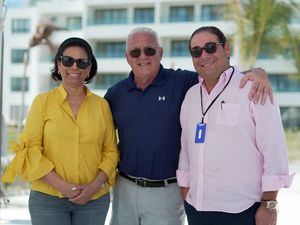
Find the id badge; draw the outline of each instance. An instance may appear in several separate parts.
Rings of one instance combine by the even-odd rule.
[[[198,123],[196,126],[195,141],[195,143],[204,143],[205,139],[206,125],[205,123]]]

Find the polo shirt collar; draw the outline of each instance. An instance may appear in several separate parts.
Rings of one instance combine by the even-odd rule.
[[[149,86],[163,86],[165,84],[166,78],[166,72],[164,70],[162,65],[160,65],[160,67],[159,72],[157,76],[154,80]],[[127,90],[130,91],[135,90],[133,89],[138,89],[134,81],[134,75],[133,71],[131,71],[128,78],[127,86]]]

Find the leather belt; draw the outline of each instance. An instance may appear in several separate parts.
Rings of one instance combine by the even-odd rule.
[[[139,178],[130,176],[125,174],[126,173],[120,172],[119,171],[119,175],[120,175],[125,178],[133,182],[142,187],[165,187],[169,185],[167,184],[176,183],[177,181],[177,179],[176,178],[172,178],[160,180],[151,180],[144,178]]]

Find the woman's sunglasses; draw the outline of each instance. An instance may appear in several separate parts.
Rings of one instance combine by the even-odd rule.
[[[156,53],[156,49],[151,47],[146,47],[148,48],[144,48],[144,54],[147,56],[154,56]],[[138,49],[131,50],[129,53],[132,58],[138,58],[141,54],[142,50],[138,48]]]
[[[215,53],[217,49],[217,45],[224,44],[222,43],[209,42],[205,44],[203,48],[202,48],[198,46],[195,47],[190,50],[190,53],[192,57],[197,58],[201,57],[203,51],[204,49],[206,53],[211,54]]]
[[[80,69],[85,69],[91,64],[90,60],[82,58],[78,59],[75,59],[69,56],[62,56],[59,58],[62,64],[66,67],[72,67],[75,61],[77,66]]]

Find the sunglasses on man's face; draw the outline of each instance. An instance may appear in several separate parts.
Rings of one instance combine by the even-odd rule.
[[[144,54],[147,56],[154,56],[156,53],[156,49],[151,47],[146,47],[148,48],[144,48]],[[131,50],[129,53],[132,58],[137,58],[141,55],[142,51],[142,50],[138,48],[138,49]]]
[[[195,47],[190,50],[190,53],[192,57],[197,58],[201,57],[203,51],[204,49],[206,53],[211,54],[215,53],[217,49],[217,45],[224,44],[222,43],[209,42],[205,44],[202,48],[198,46]]]
[[[72,67],[75,61],[77,66],[80,69],[85,69],[91,64],[90,60],[82,58],[78,59],[74,59],[73,57],[67,56],[62,56],[59,58],[62,64],[66,67]]]

